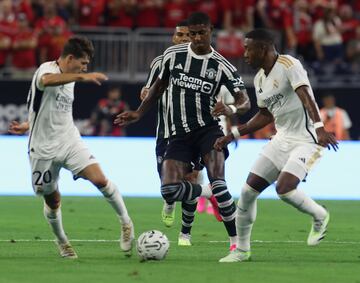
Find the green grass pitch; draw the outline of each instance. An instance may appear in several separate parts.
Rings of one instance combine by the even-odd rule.
[[[277,200],[258,200],[258,217],[253,231],[252,262],[227,264],[218,263],[219,259],[227,254],[228,245],[223,223],[216,222],[215,218],[206,214],[197,214],[193,229],[193,247],[177,247],[177,238],[181,224],[179,204],[177,210],[177,219],[173,228],[167,228],[162,225],[160,218],[162,202],[159,198],[126,198],[125,200],[134,223],[137,236],[147,230],[156,229],[164,232],[171,241],[169,253],[165,261],[139,263],[135,250],[132,258],[125,258],[120,251],[117,240],[119,236],[119,225],[113,212],[104,199],[92,197],[63,197],[63,217],[65,229],[70,239],[79,256],[78,260],[67,260],[59,257],[54,243],[50,241],[53,237],[42,213],[42,200],[35,197],[0,197],[0,283],[34,282],[38,283],[103,282],[205,282],[228,283],[234,282],[315,283],[360,283],[360,201],[319,201],[330,209],[331,219],[327,237],[319,247],[307,247],[305,242],[310,226],[310,218]]]

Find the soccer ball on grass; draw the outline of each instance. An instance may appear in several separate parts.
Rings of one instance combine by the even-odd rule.
[[[168,239],[165,234],[159,231],[154,230],[144,232],[140,235],[137,241],[137,252],[141,261],[154,260],[162,260],[166,257],[170,244]]]

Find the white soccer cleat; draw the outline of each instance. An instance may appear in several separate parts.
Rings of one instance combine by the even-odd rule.
[[[77,259],[78,257],[75,251],[71,245],[70,242],[64,243],[60,243],[57,241],[56,240],[57,247],[58,245],[59,252],[61,257],[71,259]]]
[[[132,254],[132,250],[134,239],[134,227],[132,222],[130,219],[130,222],[125,224],[122,224],[121,228],[120,245],[121,250],[126,254],[124,255],[130,257]]]
[[[178,240],[178,246],[192,246],[191,239],[191,235],[189,234],[185,234],[181,232],[180,232]]]
[[[220,259],[219,262],[222,263],[228,263],[239,262],[250,261],[251,259],[251,252],[249,251],[245,252],[238,249],[233,249],[235,250],[230,251],[230,253],[226,256]]]
[[[314,219],[313,222],[307,241],[307,244],[310,246],[315,246],[319,244],[324,238],[326,235],[327,228],[330,218],[330,214],[327,210],[327,213],[324,219],[319,219],[321,220]]]

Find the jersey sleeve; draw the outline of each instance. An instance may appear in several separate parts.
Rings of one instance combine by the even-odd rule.
[[[168,50],[166,50],[163,56],[163,59],[161,65],[161,69],[158,77],[162,80],[165,81],[166,81],[169,79],[170,75],[170,63],[171,59],[173,56],[172,52],[168,52]]]
[[[146,81],[145,88],[150,88],[153,84],[159,75],[160,74],[160,70],[162,61],[161,58],[158,57],[154,59],[150,66],[150,71],[149,73]]]
[[[54,64],[44,64],[40,66],[37,74],[35,84],[36,82],[36,86],[39,90],[43,91],[45,88],[40,82],[43,75],[48,74],[56,74],[60,73],[59,68]]]
[[[241,77],[235,69],[235,71],[231,70],[227,69],[229,68],[224,67],[222,71],[223,73],[221,79],[221,84],[225,86],[231,94],[234,94],[240,91],[245,90],[245,86],[243,81]]]
[[[262,91],[260,87],[259,80],[259,75],[257,74],[254,78],[254,85],[256,97],[257,102],[257,106],[260,108],[266,108],[265,104],[264,104],[263,100],[260,99],[259,95],[259,91]]]
[[[302,65],[299,61],[291,61],[294,63],[288,68],[287,68],[285,72],[290,83],[293,89],[294,90],[295,90],[301,86],[305,85],[310,87],[310,83],[306,71]]]

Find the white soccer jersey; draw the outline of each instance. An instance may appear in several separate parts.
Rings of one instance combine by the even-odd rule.
[[[44,87],[40,85],[40,79],[45,74],[55,74],[62,73],[56,61],[44,63],[38,68],[33,77],[31,87],[28,96],[29,122],[30,126],[29,145],[29,153],[32,157],[44,159],[50,159],[54,158],[59,150],[70,143],[75,142],[81,138],[78,130],[74,125],[72,113],[72,106],[74,98],[74,83],[70,83],[58,86]]]
[[[314,143],[318,140],[314,128],[313,123],[300,99],[295,91],[299,87],[305,85],[309,87],[312,98],[314,97],[307,74],[300,61],[289,55],[280,55],[274,65],[270,73],[266,76],[263,69],[259,70],[254,79],[254,83],[257,99],[257,103],[260,108],[266,108],[273,114],[275,121],[275,125],[277,132],[276,137],[288,141],[310,142]]]

